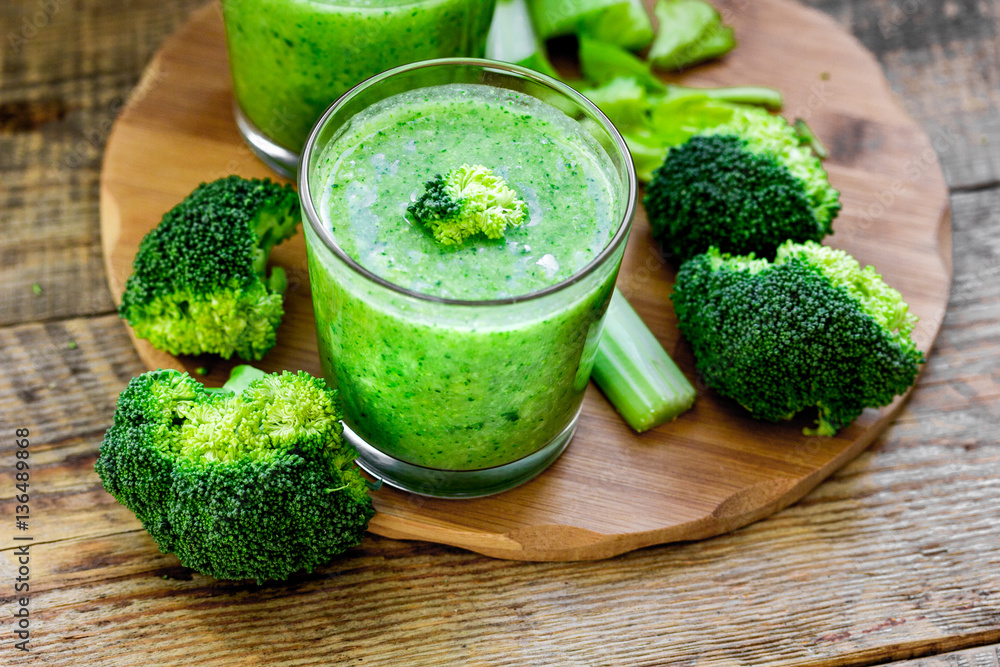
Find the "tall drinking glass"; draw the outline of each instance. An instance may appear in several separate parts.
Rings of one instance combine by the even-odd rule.
[[[291,178],[297,170],[300,150],[314,122],[334,100],[364,79],[395,66],[432,58],[459,56],[482,56],[495,2],[491,0],[221,0],[234,94],[234,111],[240,133],[254,152],[275,171]]]
[[[531,70],[485,60],[442,59],[400,67],[371,78],[339,99],[319,120],[305,145],[299,183],[323,375],[343,398],[345,433],[358,449],[360,465],[389,484],[422,494],[443,497],[480,496],[508,489],[537,475],[557,458],[573,436],[603,322],[632,221],[637,196],[632,160],[620,135],[597,108],[568,86]],[[407,217],[406,209],[430,176],[468,161],[490,166],[526,201],[530,220],[498,240],[480,239],[461,249],[438,248],[429,233]]]

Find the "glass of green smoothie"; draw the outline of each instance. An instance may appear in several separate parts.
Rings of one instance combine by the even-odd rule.
[[[221,0],[234,95],[234,111],[240,133],[253,151],[269,166],[283,176],[293,177],[298,167],[299,154],[311,127],[323,111],[348,89],[371,76],[395,66],[432,58],[456,56],[482,56],[495,2],[491,0]]]
[[[486,60],[441,59],[400,67],[369,79],[340,98],[319,120],[304,147],[299,181],[322,372],[343,399],[345,432],[359,452],[358,464],[391,486],[438,497],[473,497],[504,491],[535,476],[559,457],[573,436],[603,322],[633,218],[636,201],[636,180],[628,150],[615,128],[595,106],[565,84],[524,68]],[[447,244],[414,216],[414,207],[445,174],[467,173],[471,169],[488,169],[520,203],[520,223],[491,238],[483,231]]]

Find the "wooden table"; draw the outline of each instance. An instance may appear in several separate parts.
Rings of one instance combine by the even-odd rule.
[[[949,310],[929,364],[900,418],[872,447],[793,507],[729,535],[696,543],[652,547],[608,560],[583,563],[531,563],[497,560],[448,547],[370,537],[357,549],[310,575],[267,587],[211,580],[179,566],[174,556],[160,554],[130,513],[103,491],[92,467],[118,394],[129,378],[144,370],[114,309],[105,281],[98,234],[98,173],[109,128],[151,54],[201,0],[7,0],[0,4],[0,465],[0,601],[0,665],[696,665],[1000,665],[1000,370],[1000,110],[999,4],[967,0],[811,0],[854,32],[878,57],[906,107],[931,135],[953,194],[954,283]],[[31,530],[15,535],[15,431],[31,430]],[[11,615],[21,607],[15,587],[23,535],[30,535],[30,653],[16,650]]]

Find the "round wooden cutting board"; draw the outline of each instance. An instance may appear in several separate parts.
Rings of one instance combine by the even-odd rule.
[[[801,432],[813,416],[779,424],[756,423],[739,407],[700,386],[696,407],[673,422],[641,435],[631,432],[594,386],[588,388],[577,435],[565,454],[540,477],[510,492],[474,500],[433,500],[384,487],[373,493],[377,514],[369,526],[372,533],[390,537],[440,542],[503,558],[530,560],[599,559],[653,544],[703,538],[741,527],[793,503],[871,443],[900,409],[902,399],[881,411],[870,410],[834,438],[805,437]],[[864,264],[874,263],[889,283],[901,291],[921,321],[914,335],[922,350],[929,351],[945,314],[952,273],[948,197],[932,142],[896,103],[875,59],[826,16],[786,0],[735,0],[717,5],[739,36],[740,46],[722,61],[696,69],[678,81],[705,86],[756,84],[778,87],[786,95],[785,116],[805,118],[831,151],[826,164],[833,184],[842,191],[843,210],[827,243],[849,251]],[[107,146],[101,181],[101,222],[109,288],[119,300],[139,241],[166,212],[201,182],[234,173],[252,178],[270,174],[242,143],[232,117],[232,98],[220,12],[214,3],[200,10],[156,55],[116,124]],[[674,274],[652,243],[644,213],[639,212],[618,285],[688,376],[696,380],[690,351],[678,334],[669,296]],[[290,282],[278,344],[258,366],[266,370],[299,369],[320,374],[302,234],[275,249],[273,262],[286,268]],[[221,385],[233,363],[211,358],[173,358],[136,339],[137,350],[149,368],[209,369],[207,384]]]

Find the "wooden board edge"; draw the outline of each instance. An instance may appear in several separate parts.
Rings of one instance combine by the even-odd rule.
[[[440,542],[498,558],[539,561],[593,560],[611,557],[632,550],[666,542],[702,539],[740,528],[798,501],[827,477],[869,446],[896,416],[911,393],[912,389],[883,412],[865,435],[829,463],[789,489],[761,498],[763,505],[750,512],[740,511],[742,491],[723,501],[712,515],[667,528],[626,535],[607,535],[570,526],[535,526],[502,534],[443,527]],[[943,286],[944,300],[938,309],[927,345],[929,353],[940,331],[947,308],[952,274],[950,206],[938,159],[924,176],[944,193],[937,231],[939,260],[948,284]],[[873,55],[852,35],[846,32],[827,15],[817,10],[781,0],[783,4],[792,4],[816,14],[834,28],[850,37],[880,75],[880,84],[891,98],[895,112],[918,134],[923,145],[932,147],[928,136],[905,111]],[[143,363],[149,368],[174,368],[191,371],[187,363],[152,347],[147,341],[136,338],[130,327],[123,322]],[[374,534],[392,538],[427,540],[426,535],[414,535],[414,523],[396,517],[380,520],[378,514],[369,529]],[[120,230],[121,215],[102,166],[101,179],[101,220],[114,220]],[[115,237],[102,233],[102,244],[108,283],[116,304],[120,302],[123,285],[117,285],[111,263]],[[122,112],[123,117],[146,92],[141,81]],[[560,547],[552,546],[545,536],[556,531],[572,541]],[[215,8],[212,2],[192,13],[189,23],[201,20]],[[142,81],[155,78],[155,68],[161,64],[158,51]],[[108,141],[104,160],[115,150],[117,123]],[[183,28],[170,38],[163,48],[185,33]],[[539,546],[524,546],[534,541]]]
[[[566,525],[539,525],[502,533],[469,530],[447,525],[436,526],[435,542],[464,549],[498,559],[538,562],[557,562],[602,560],[647,547],[708,539],[742,528],[774,514],[798,502],[832,474],[854,459],[883,434],[886,427],[894,421],[912,393],[912,389],[881,410],[878,420],[865,433],[826,465],[794,484],[768,483],[742,490],[726,498],[709,515],[664,528],[628,534],[606,534]],[[373,534],[393,539],[427,541],[425,526],[395,516],[377,513],[367,528]]]

